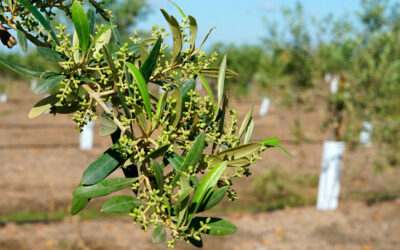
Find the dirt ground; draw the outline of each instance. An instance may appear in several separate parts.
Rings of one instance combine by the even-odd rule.
[[[369,206],[364,202],[351,201],[364,195],[393,193],[400,190],[400,172],[397,168],[377,176],[373,170],[373,163],[376,153],[372,147],[346,151],[343,162],[341,198],[340,208],[333,212],[318,211],[311,207],[292,208],[271,212],[244,213],[227,213],[218,215],[231,220],[240,228],[235,235],[223,237],[204,237],[205,249],[396,249],[400,249],[400,202],[395,200],[379,203]],[[8,103],[0,104],[0,188],[0,217],[23,212],[37,213],[39,212],[52,213],[59,211],[68,211],[72,196],[71,192],[79,182],[83,171],[87,165],[95,159],[111,144],[108,138],[95,137],[95,147],[91,151],[78,151],[79,136],[70,117],[45,115],[32,121],[27,118],[28,110],[42,97],[31,94],[27,83],[16,83],[11,90]],[[165,249],[154,247],[151,243],[150,233],[145,234],[126,217],[107,218],[81,221],[77,218],[68,218],[61,221],[44,224],[20,224],[8,223],[0,229],[0,249]],[[257,163],[253,168],[254,174],[249,178],[237,181],[240,198],[235,205],[244,206],[258,202],[254,197],[251,183],[265,169],[272,166],[284,167],[294,174],[305,173],[319,174],[322,140],[327,136],[318,129],[323,107],[317,108],[303,117],[305,131],[311,140],[301,146],[294,144],[290,133],[294,112],[278,108],[274,101],[266,117],[255,116],[254,141],[278,135],[283,144],[295,157],[291,160],[276,149],[267,150],[263,155],[264,161]],[[243,101],[231,105],[237,107],[241,118],[245,115],[252,102]],[[97,209],[104,200],[91,203],[89,209]],[[258,114],[260,99],[255,99],[255,110]],[[176,249],[190,249],[184,244],[178,244]],[[228,207],[234,204],[223,203]],[[118,172],[115,176],[122,175]]]

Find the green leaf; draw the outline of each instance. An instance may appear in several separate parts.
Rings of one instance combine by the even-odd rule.
[[[166,238],[166,231],[164,227],[159,225],[155,227],[152,235],[152,239],[153,243],[159,244],[165,242]]]
[[[153,71],[157,64],[158,59],[162,41],[161,35],[157,40],[152,49],[150,52],[150,53],[140,69],[140,71],[142,74],[145,82],[147,83],[149,80]]]
[[[147,84],[144,79],[141,73],[133,64],[129,63],[127,63],[127,66],[133,75],[135,79],[135,81],[139,89],[140,94],[141,94],[148,118],[151,119],[152,117],[151,106],[150,102],[150,98],[149,93],[147,88]]]
[[[111,38],[112,32],[112,28],[115,28],[112,26],[104,26],[97,32],[95,38],[94,36],[93,42],[90,46],[89,51],[94,45],[95,49],[95,50],[93,54],[94,56],[98,56],[100,49],[102,49],[102,47],[108,44]]]
[[[107,48],[107,46],[103,45],[102,50],[103,48],[103,53],[108,64],[112,72],[114,81],[118,82],[118,73],[115,67],[115,65],[113,61],[113,59],[110,54]]]
[[[268,142],[269,139],[267,139],[265,140],[260,142],[265,146],[269,147],[273,147],[277,148],[287,155],[290,158],[292,158],[292,156],[286,149],[279,145],[279,143]]]
[[[169,92],[164,92],[160,97],[158,102],[157,104],[157,108],[155,116],[155,119],[158,125],[159,120],[162,116],[163,113],[165,109],[167,97],[168,97],[167,94]]]
[[[200,72],[203,76],[208,77],[214,78],[218,78],[219,74],[219,68],[208,68],[206,69],[202,69]],[[237,73],[231,70],[227,69],[226,68],[225,74],[225,78],[230,78],[237,77],[238,75]]]
[[[203,203],[200,207],[197,212],[202,212],[210,209],[219,203],[224,197],[227,191],[228,187],[226,186],[213,191],[207,200],[203,201]]]
[[[92,35],[94,34],[95,26],[95,14],[94,10],[90,8],[90,9],[87,10],[86,14],[88,21],[89,30],[89,34]]]
[[[186,16],[182,10],[176,3],[171,0],[167,0],[170,2],[175,6],[182,16],[182,17],[186,18]]]
[[[52,76],[45,79],[39,82],[39,83],[35,88],[34,90],[33,90],[35,94],[41,94],[45,93],[50,90],[54,88],[63,81],[66,77],[65,75],[61,75],[57,74],[59,75]]]
[[[190,47],[192,51],[195,49],[195,42],[197,37],[198,27],[196,19],[192,16],[190,15],[188,16],[189,22],[190,27],[189,27],[191,38]]]
[[[164,154],[168,149],[170,145],[171,144],[166,144],[164,145],[163,145],[159,147],[147,155],[143,161],[145,162],[149,160],[150,159],[155,159],[163,155],[164,155]]]
[[[138,180],[138,178],[116,178],[112,179],[105,179],[93,185],[89,186],[83,186],[79,187],[73,191],[73,195],[79,198],[95,198],[105,196],[114,192],[118,191],[127,187],[132,186],[132,184]]]
[[[98,183],[110,174],[119,166],[125,161],[118,152],[111,147],[100,156],[100,157],[90,164],[83,174],[82,181],[83,185],[92,185]]]
[[[79,44],[79,40],[78,35],[76,31],[75,30],[73,35],[72,46],[77,49],[74,50],[73,56],[74,60],[75,63],[79,63],[80,59]]]
[[[202,233],[213,235],[226,235],[234,233],[237,231],[237,227],[232,223],[228,221],[219,218],[215,218],[211,217],[212,218],[206,217],[194,217],[192,221],[191,220],[190,228],[193,227],[196,231],[200,228],[202,223],[208,225],[206,226],[210,228]],[[207,223],[208,218],[210,221]]]
[[[251,137],[254,127],[254,122],[253,118],[251,119],[250,120],[250,121],[247,127],[246,132],[244,139],[244,144],[247,144],[249,141]]]
[[[63,62],[69,59],[68,58],[68,57],[63,54],[62,54],[59,52],[46,47],[36,47],[36,49],[39,55],[46,59],[50,61],[57,62]]]
[[[195,190],[191,187],[187,187],[187,188],[181,190],[180,194],[179,192],[179,197],[177,202],[177,206],[179,206],[186,198],[190,196],[190,194]]]
[[[182,82],[178,81],[179,86],[181,93],[183,101],[183,103],[187,102],[189,100],[189,96],[187,95],[190,90],[194,90],[195,86],[195,80],[191,79],[186,79]]]
[[[168,162],[172,165],[175,170],[177,170],[181,169],[181,167],[184,161],[184,159],[180,156],[174,152],[170,157],[167,157]]]
[[[160,10],[168,23],[172,34],[173,40],[172,66],[173,65],[179,61],[180,55],[181,50],[183,45],[182,36],[179,23],[178,22],[175,18],[176,17],[171,16],[163,9]]]
[[[136,121],[140,129],[145,136],[147,133],[147,121],[144,113],[142,109],[143,108],[136,104],[132,104],[133,108],[134,106],[135,113],[134,111]]]
[[[147,38],[141,41],[139,48],[140,60],[142,63],[143,64],[146,60],[149,55],[148,47],[156,42],[157,40],[156,38],[150,37],[152,38]]]
[[[242,145],[217,153],[216,155],[221,158],[225,160],[232,160],[244,157],[251,155],[256,152],[262,147],[262,143],[251,143]]]
[[[80,45],[81,50],[83,54],[86,54],[87,49],[89,45],[89,25],[88,20],[84,11],[83,8],[79,2],[80,1],[74,1],[72,5],[71,11],[72,19],[79,39]]]
[[[241,138],[248,127],[249,124],[252,118],[253,108],[254,110],[254,105],[252,105],[249,111],[246,115],[243,121],[239,131],[239,141],[240,139]]]
[[[189,166],[195,167],[200,159],[205,146],[205,136],[203,132],[197,136],[197,137],[195,141],[191,147],[189,152],[187,154],[185,159],[179,170],[183,172],[185,172],[188,170]]]
[[[225,161],[215,165],[210,172],[208,172],[200,183],[194,195],[192,202],[192,204],[195,204],[194,210],[192,211],[191,215],[195,214],[198,210],[199,206],[200,207],[204,200],[207,200],[212,190],[216,185],[221,176],[225,170],[227,166],[227,162]]]
[[[14,71],[24,76],[32,77],[37,78],[41,78],[46,72],[38,70],[32,69],[26,67],[12,62],[4,58],[0,57],[0,63]]]
[[[88,198],[83,198],[73,197],[73,198],[71,206],[70,213],[72,216],[77,214],[89,203],[90,199]]]
[[[32,119],[37,117],[41,115],[47,111],[58,102],[59,99],[55,96],[57,95],[51,95],[41,100],[37,103],[34,106],[30,111],[28,115],[29,118]]]
[[[201,236],[202,235],[198,235],[199,239],[194,239],[196,238],[190,237],[188,239],[189,241],[194,247],[201,248],[203,247],[203,242]]]
[[[25,53],[27,52],[28,42],[27,44],[27,39],[25,33],[19,30],[17,30],[17,39],[20,46],[23,52]]]
[[[143,202],[137,198],[136,197],[128,196],[117,196],[110,199],[104,203],[102,207],[101,212],[116,213],[126,212],[130,212],[135,208],[143,204]]]
[[[207,91],[210,97],[210,100],[214,101],[214,99],[212,91],[208,83],[205,78],[204,78],[202,74],[201,75],[198,71],[194,71],[194,72],[200,79],[203,85]]]
[[[163,174],[163,165],[159,164],[158,162],[153,159],[151,159],[153,167],[153,168],[155,175],[157,186],[159,190],[163,190],[164,179]]]
[[[50,34],[53,39],[56,43],[58,45],[60,45],[59,41],[50,24],[46,18],[39,12],[37,8],[32,5],[32,4],[25,0],[18,0],[18,2],[20,2],[22,6],[29,10],[29,11],[37,20]]]
[[[219,73],[217,87],[218,98],[218,102],[217,107],[221,107],[220,106],[223,100],[224,87],[225,77],[226,65],[227,59],[225,54],[221,63]]]
[[[173,110],[176,112],[171,116],[170,123],[173,126],[171,127],[176,127],[180,121],[182,112],[182,96],[179,88],[176,88],[173,92],[171,96],[175,101],[175,103],[171,105],[172,110]]]
[[[118,128],[116,124],[114,123],[112,119],[103,113],[102,115],[100,131],[100,136],[105,136],[110,135],[115,132]]]

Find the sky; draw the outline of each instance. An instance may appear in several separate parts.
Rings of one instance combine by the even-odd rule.
[[[257,44],[266,32],[265,24],[262,19],[267,18],[278,22],[282,21],[281,11],[282,7],[294,7],[297,0],[175,0],[174,2],[178,4],[185,13],[196,18],[199,28],[198,39],[202,39],[208,32],[211,27],[216,26],[217,28],[206,42],[209,46],[217,42],[233,43],[237,45],[248,44]],[[360,0],[300,0],[304,7],[305,13],[317,18],[320,18],[331,13],[338,17],[348,13],[353,14],[360,6]],[[167,0],[147,0],[151,8],[151,12],[144,21],[139,22],[138,29],[149,30],[153,24],[159,24],[168,26],[159,9],[162,8],[180,20],[180,15],[174,6]]]

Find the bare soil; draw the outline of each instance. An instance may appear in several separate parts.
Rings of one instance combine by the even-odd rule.
[[[235,235],[223,237],[204,237],[205,249],[400,249],[400,204],[397,200],[379,203],[369,206],[364,202],[350,201],[373,194],[397,193],[400,189],[400,169],[395,169],[376,175],[373,170],[376,153],[375,148],[360,148],[351,151],[347,149],[343,161],[341,203],[339,210],[329,212],[316,210],[312,207],[288,208],[279,211],[250,213],[226,213],[217,215],[232,220],[240,229]],[[78,150],[79,136],[69,116],[58,116],[44,115],[34,120],[30,120],[26,117],[30,109],[43,96],[35,96],[30,92],[28,84],[17,82],[9,94],[9,102],[0,105],[0,217],[23,212],[43,212],[68,211],[72,195],[72,191],[80,181],[81,175],[86,166],[95,159],[111,144],[109,138],[95,137],[95,148],[89,151]],[[0,249],[164,249],[164,245],[156,247],[151,244],[151,234],[142,232],[139,227],[132,224],[128,217],[121,217],[79,221],[79,218],[68,218],[62,221],[46,224],[21,224],[7,223],[4,227],[0,227]],[[319,174],[323,138],[328,138],[326,133],[322,133],[319,128],[324,106],[316,106],[313,111],[302,116],[305,132],[309,138],[309,142],[299,145],[294,144],[290,131],[296,112],[279,107],[274,101],[266,117],[257,116],[261,99],[242,100],[233,104],[238,110],[241,119],[255,101],[255,128],[253,137],[254,141],[276,136],[282,140],[283,144],[295,157],[291,160],[276,149],[267,150],[263,155],[264,160],[254,165],[252,177],[239,180],[236,185],[241,199],[233,204],[224,202],[224,206],[250,206],[261,202],[255,197],[251,183],[265,169],[272,166],[284,167],[293,174],[306,173]],[[98,209],[104,200],[100,199],[90,205],[88,209]],[[176,249],[190,249],[183,243],[179,243]],[[118,171],[114,176],[123,176]]]

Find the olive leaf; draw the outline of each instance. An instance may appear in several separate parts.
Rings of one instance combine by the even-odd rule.
[[[139,179],[137,178],[115,178],[113,179],[105,179],[93,185],[89,186],[81,186],[76,189],[73,191],[73,195],[79,198],[95,198],[105,196],[112,193],[130,186],[133,186],[131,185]]]
[[[129,196],[117,196],[110,199],[104,203],[101,209],[101,212],[116,213],[126,212],[130,212],[135,208],[143,204],[143,202],[139,199],[135,197]]]
[[[85,54],[89,46],[89,25],[88,20],[82,6],[79,2],[80,1],[74,1],[72,5],[71,12],[72,20],[74,24],[77,35],[79,39],[79,43],[82,53]]]

